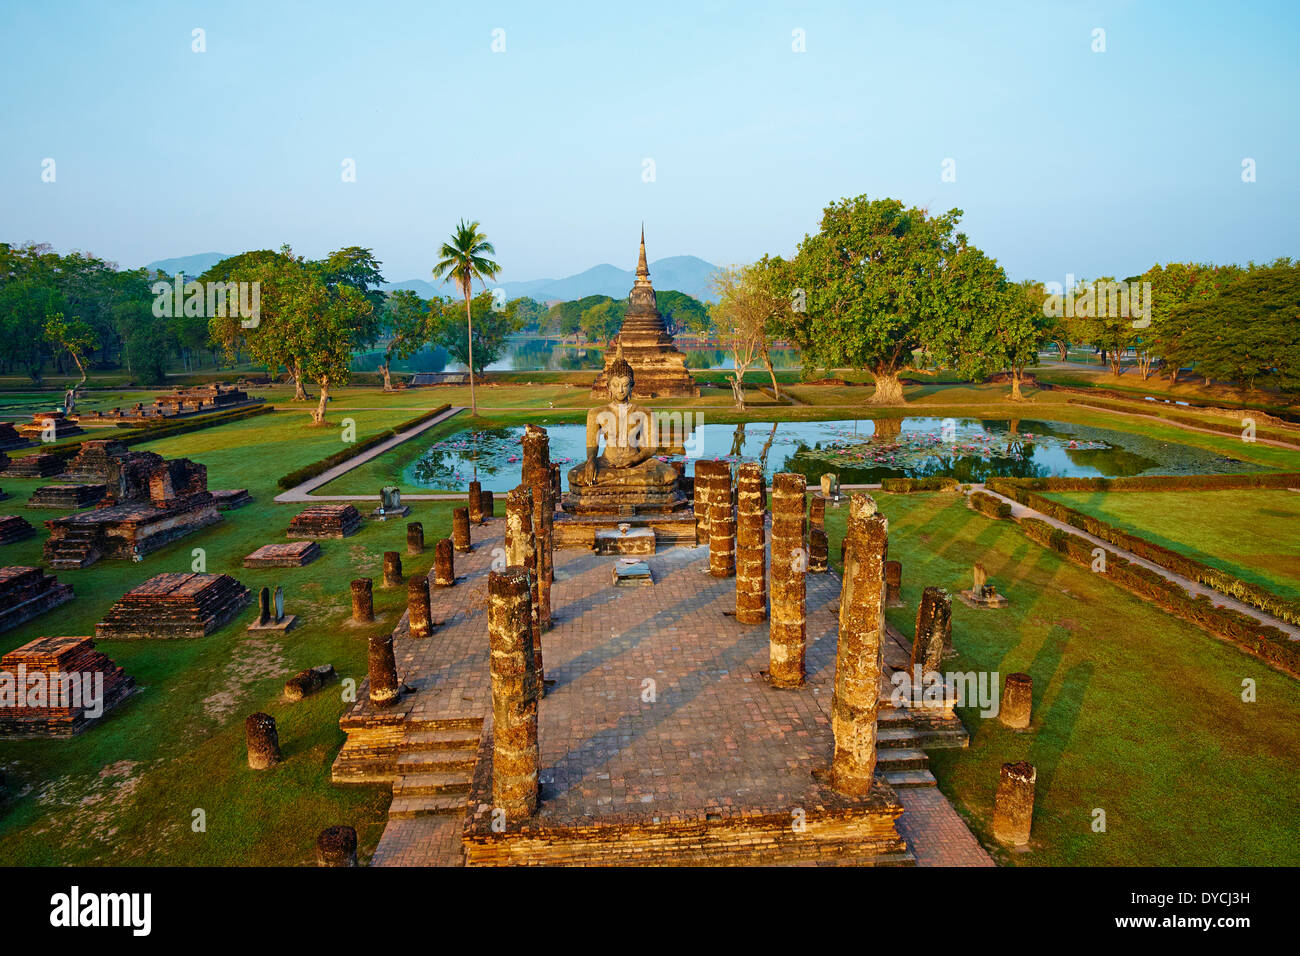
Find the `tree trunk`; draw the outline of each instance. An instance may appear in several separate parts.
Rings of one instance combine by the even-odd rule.
[[[1060,354],[1060,361],[1065,363],[1068,359],[1068,344],[1064,342],[1057,343],[1057,348]]]
[[[467,344],[469,379],[471,398],[471,415],[476,417],[477,411],[475,389],[473,350],[472,321],[470,287],[468,283],[465,284],[464,291],[467,319]]]
[[[291,374],[293,378],[295,390],[294,401],[307,401],[309,396],[305,389],[303,381],[300,362],[295,361],[290,369]]]
[[[1023,401],[1023,396],[1021,392],[1021,372],[1017,369],[1012,369],[1012,389],[1010,397],[1012,401]]]
[[[392,389],[389,364],[386,362],[378,367],[383,377],[383,392],[391,392]]]
[[[875,382],[875,389],[870,399],[871,404],[901,404],[905,403],[901,382],[896,369],[878,369],[873,371]]]
[[[319,383],[320,392],[318,405],[312,414],[312,424],[317,426],[325,424],[326,409],[328,398],[328,392],[329,378],[325,375]]]
[[[762,354],[763,360],[769,373],[772,383],[774,398],[778,400],[781,398],[778,384],[768,350],[764,348]]]

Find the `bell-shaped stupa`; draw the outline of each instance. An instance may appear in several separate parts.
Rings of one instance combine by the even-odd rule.
[[[629,307],[619,331],[610,341],[605,351],[605,368],[594,381],[592,397],[608,398],[607,381],[611,367],[620,353],[634,371],[634,385],[633,398],[648,399],[667,397],[698,397],[699,389],[685,364],[686,356],[675,348],[673,340],[657,307],[656,295],[649,277],[643,226],[635,281],[628,298]]]

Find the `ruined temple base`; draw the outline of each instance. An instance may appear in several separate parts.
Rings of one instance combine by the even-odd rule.
[[[165,573],[157,575],[126,593],[109,611],[105,619],[96,625],[95,636],[99,639],[168,639],[201,637],[214,632],[235,618],[252,600],[252,593],[234,578],[223,574]]]
[[[102,711],[96,718],[85,715],[86,701],[80,700],[77,707],[44,706],[0,707],[0,737],[12,739],[54,738],[75,736],[104,718],[137,690],[134,679],[126,675],[121,667],[96,649],[90,637],[40,637],[0,657],[0,673],[16,683],[20,673],[27,682],[36,674],[45,674],[47,686],[53,685],[63,675],[102,675]]]
[[[0,567],[0,632],[13,628],[72,599],[73,591],[72,585],[59,583],[56,577],[47,575],[43,569],[23,566]]]
[[[36,528],[20,516],[8,515],[0,515],[0,545],[23,540],[36,534]]]
[[[80,510],[91,507],[103,499],[107,491],[107,486],[103,484],[57,484],[38,487],[27,502],[27,507],[53,509]]]
[[[320,557],[322,548],[314,541],[303,541],[285,544],[277,543],[264,545],[244,558],[243,566],[247,568],[278,567],[296,567],[305,566]]]
[[[362,519],[360,513],[353,505],[313,505],[302,511],[292,519],[286,535],[291,538],[317,540],[336,538],[344,538],[360,530]]]

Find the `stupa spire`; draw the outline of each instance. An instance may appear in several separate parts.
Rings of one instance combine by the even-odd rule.
[[[649,275],[648,268],[645,245],[644,230],[644,222],[641,229],[639,257],[636,275],[638,279],[644,278],[648,279]]]

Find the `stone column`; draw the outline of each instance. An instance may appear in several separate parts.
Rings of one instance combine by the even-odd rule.
[[[692,505],[696,528],[696,545],[709,544],[709,521],[713,475],[719,462],[709,461],[696,461],[694,472]]]
[[[824,528],[825,508],[826,502],[824,497],[813,495],[809,505],[809,542],[808,569],[809,573],[824,573],[829,570],[828,557],[828,539]]]
[[[886,602],[887,606],[895,606],[901,604],[901,585],[902,567],[901,562],[892,560],[885,563]]]
[[[432,631],[430,594],[427,575],[417,573],[408,580],[408,599],[409,631],[411,638],[424,638],[429,636]]]
[[[452,539],[456,551],[466,553],[472,550],[470,534],[469,512],[467,507],[453,509],[453,534]]]
[[[386,551],[383,557],[383,583],[385,588],[401,587],[404,582],[400,553],[395,551]]]
[[[1028,762],[1002,764],[999,783],[996,793],[993,821],[993,834],[1000,842],[1021,847],[1029,842],[1032,820],[1036,780],[1036,768]]]
[[[397,676],[392,634],[386,631],[371,637],[369,643],[369,698],[372,705],[378,708],[390,707],[397,702],[399,694],[399,685]]]
[[[529,423],[526,427],[523,442],[522,483],[532,486],[533,494],[533,529],[536,540],[538,586],[535,599],[539,624],[542,631],[550,630],[551,624],[551,585],[553,578],[553,524],[555,507],[549,453],[549,436],[545,430]]]
[[[505,811],[507,822],[529,818],[536,811],[539,791],[538,768],[540,759],[537,730],[538,702],[541,684],[532,649],[531,577],[524,567],[511,567],[502,572],[490,571],[488,620],[493,717],[493,804]]]
[[[482,491],[480,494],[481,509],[483,514],[484,520],[495,518],[494,507],[494,493],[490,491]]]
[[[841,595],[834,692],[832,702],[832,728],[835,742],[831,778],[832,786],[843,794],[863,796],[871,790],[876,762],[876,737],[884,629],[884,563],[887,551],[888,521],[877,510],[873,498],[858,492],[851,497],[846,538],[847,542]]]
[[[534,499],[533,487],[522,483],[509,493],[507,501],[505,542],[508,565],[522,568],[529,573],[531,591],[532,635],[536,671],[539,683],[539,696],[544,694],[544,686],[540,620],[539,615],[538,544],[533,525]]]
[[[359,623],[368,623],[374,621],[372,582],[370,578],[353,580],[351,584],[352,610],[352,621]]]
[[[736,620],[745,624],[758,624],[767,619],[766,566],[766,488],[762,465],[752,462],[740,465],[737,471],[736,604]]]
[[[1007,675],[1004,682],[999,714],[1000,721],[1006,726],[1013,729],[1026,729],[1030,726],[1032,706],[1032,679],[1030,675],[1018,672]]]
[[[773,685],[780,687],[796,687],[803,685],[806,635],[806,584],[807,554],[804,532],[806,479],[801,474],[781,473],[773,477],[771,559],[771,602],[769,679]]]
[[[424,536],[423,527],[421,522],[411,522],[406,525],[407,543],[407,555],[418,555],[423,553],[424,549]]]
[[[562,499],[562,489],[561,468],[559,463],[551,462],[549,468],[551,477],[552,499],[557,505]]]
[[[335,826],[323,830],[318,836],[316,847],[317,865],[323,867],[357,867],[357,836],[354,828],[347,826]]]
[[[474,524],[481,524],[483,520],[481,497],[481,483],[477,480],[471,480],[468,486],[468,512],[470,522]]]
[[[247,760],[250,768],[256,770],[268,769],[279,763],[281,759],[276,723],[273,717],[267,714],[259,712],[251,715],[246,719]]]
[[[734,576],[735,571],[736,525],[732,488],[731,464],[719,461],[711,481],[709,521],[710,575],[722,578]]]
[[[434,576],[434,585],[438,587],[451,587],[455,584],[454,555],[452,541],[446,537],[438,541],[435,547]]]
[[[920,666],[923,674],[930,672],[939,672],[942,667],[945,645],[950,644],[951,624],[951,597],[945,589],[937,586],[929,586],[924,588],[918,609],[911,655],[911,673],[916,674],[915,668]]]

